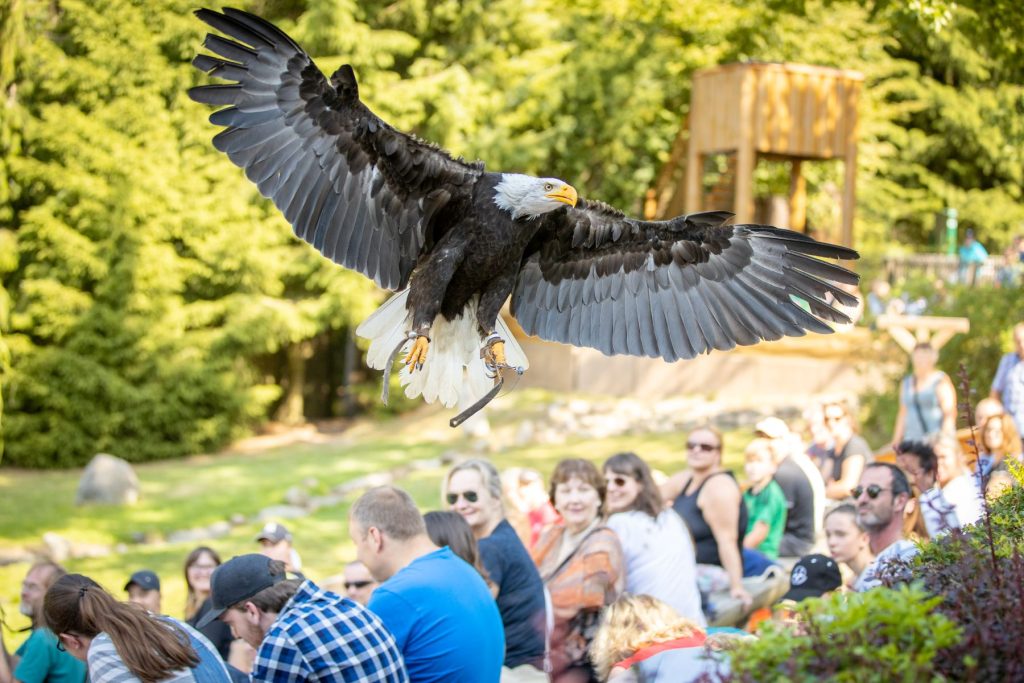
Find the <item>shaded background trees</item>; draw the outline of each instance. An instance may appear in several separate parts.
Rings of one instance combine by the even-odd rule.
[[[352,360],[351,328],[382,296],[363,278],[334,267],[291,236],[289,227],[233,166],[211,148],[207,110],[187,100],[185,90],[205,79],[188,65],[203,36],[191,2],[5,0],[0,5],[0,367],[6,463],[33,466],[73,465],[104,449],[137,461],[211,449],[261,420],[339,415]],[[935,212],[952,205],[991,249],[1003,247],[1024,222],[1024,100],[1020,11],[1012,3],[878,2],[773,0],[718,2],[453,0],[255,0],[238,3],[282,25],[305,45],[327,73],[346,61],[355,65],[367,103],[390,122],[491,167],[564,177],[583,191],[634,213],[667,158],[688,111],[691,73],[701,67],[743,59],[799,61],[861,70],[866,77],[862,110],[857,246],[871,254],[898,244],[908,249],[929,247]],[[819,163],[808,171],[811,219],[827,223],[838,168]],[[774,182],[771,168],[759,172],[766,187]]]

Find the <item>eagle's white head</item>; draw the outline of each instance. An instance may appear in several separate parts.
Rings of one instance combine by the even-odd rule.
[[[537,178],[521,174],[502,174],[501,181],[496,185],[494,201],[497,206],[510,212],[514,218],[525,217],[535,218],[554,210],[564,205],[575,206],[578,200],[578,193],[573,187],[561,180],[554,178]]]

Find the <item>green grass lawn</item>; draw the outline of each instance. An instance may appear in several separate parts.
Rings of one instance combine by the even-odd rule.
[[[447,450],[468,453],[470,444],[460,431],[447,428],[448,412],[426,408],[409,416],[361,420],[336,437],[321,443],[302,443],[251,452],[232,452],[134,466],[141,483],[140,503],[131,507],[104,506],[74,507],[73,501],[81,469],[49,472],[0,469],[0,547],[40,548],[42,534],[50,530],[76,542],[112,546],[125,543],[126,552],[67,561],[68,570],[90,575],[118,596],[130,572],[144,567],[161,575],[164,612],[181,617],[185,593],[182,562],[195,543],[171,544],[159,541],[172,531],[202,526],[240,514],[252,519],[262,507],[282,503],[283,492],[311,477],[318,481],[314,495],[360,475],[389,469],[419,459],[438,457]],[[670,473],[683,468],[682,433],[627,436],[590,440],[569,439],[565,444],[508,447],[490,455],[498,467],[531,466],[548,475],[561,457],[584,457],[599,463],[616,452],[634,450],[656,468]],[[284,521],[294,535],[307,575],[315,580],[338,574],[354,552],[346,530],[349,500],[338,506],[323,508],[304,518]],[[539,411],[550,396],[527,389],[502,399],[490,421],[496,434],[511,432],[520,420]],[[396,483],[407,488],[424,511],[440,508],[440,486],[445,468],[412,471]],[[17,612],[18,595],[26,564],[0,566],[0,601],[11,627],[18,629],[26,622]],[[254,521],[234,528],[227,536],[208,542],[225,558],[257,550],[253,539],[261,524]],[[742,461],[742,448],[752,435],[745,429],[726,434],[726,465],[737,469]],[[158,542],[134,545],[132,536],[141,533]],[[8,645],[19,640],[6,633]]]

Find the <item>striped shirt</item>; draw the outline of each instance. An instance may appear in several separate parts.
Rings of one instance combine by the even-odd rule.
[[[359,604],[318,587],[309,580],[303,582],[266,633],[257,653],[251,680],[279,683],[295,681],[358,681],[370,683],[409,683],[405,665],[394,638],[377,616]]]
[[[228,683],[231,679],[219,654],[213,646],[204,636],[187,624],[168,617],[157,617],[171,626],[177,626],[188,636],[200,659],[200,663],[193,669],[182,669],[174,672],[161,683]],[[130,671],[118,653],[113,642],[106,633],[100,633],[93,639],[87,654],[88,673],[91,683],[136,683],[140,680]]]

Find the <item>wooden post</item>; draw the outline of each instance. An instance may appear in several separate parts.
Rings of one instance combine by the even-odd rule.
[[[806,210],[807,206],[806,191],[806,181],[802,174],[802,161],[798,159],[792,159],[791,166],[789,198],[790,218],[790,228],[795,231],[806,232]]]
[[[970,321],[966,318],[923,316],[908,316],[884,314],[878,317],[877,324],[879,329],[887,330],[900,347],[909,354],[918,343],[927,342],[938,352],[955,334],[968,332],[970,328]]]
[[[685,212],[690,213],[702,211],[701,195],[704,157],[700,152],[699,145],[693,138],[693,129],[690,125],[691,137],[687,146],[685,176],[685,186],[684,190],[685,200]],[[690,119],[692,123],[692,113]]]
[[[740,99],[740,117],[741,125],[736,157],[734,210],[736,223],[748,223],[754,221],[753,175],[756,162],[756,153],[754,142],[753,110],[755,95],[755,80],[748,75],[742,81]]]

